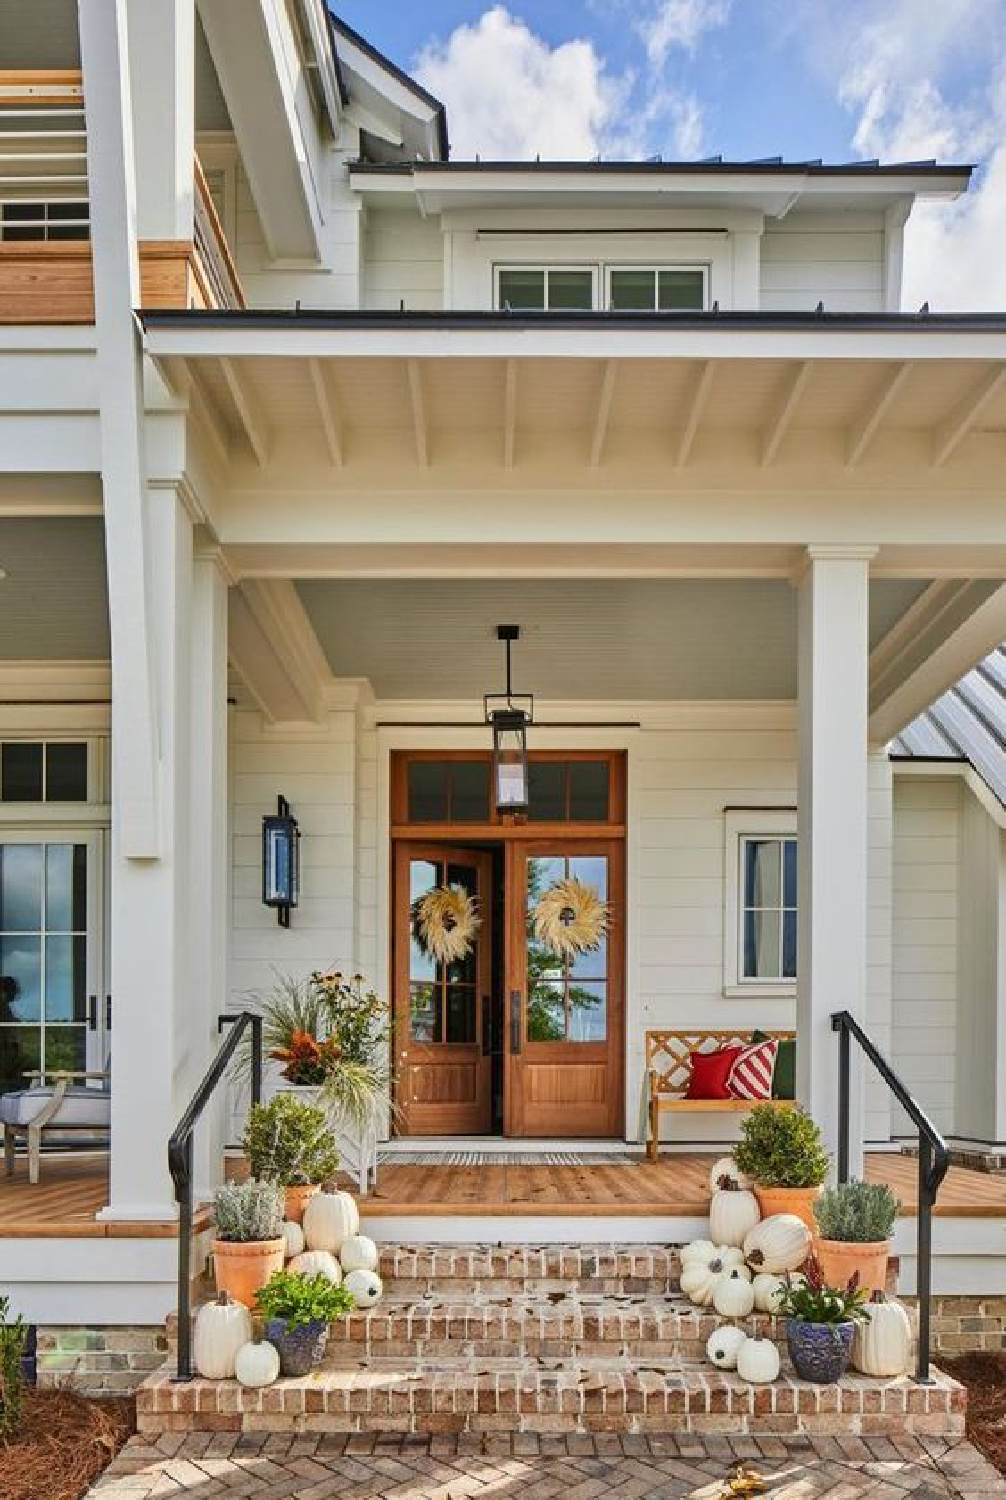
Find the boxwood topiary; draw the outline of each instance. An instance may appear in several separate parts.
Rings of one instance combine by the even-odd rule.
[[[731,1152],[739,1169],[760,1185],[767,1187],[811,1188],[823,1183],[828,1174],[830,1162],[817,1125],[802,1109],[780,1109],[769,1104],[755,1106],[742,1123],[740,1140]]]

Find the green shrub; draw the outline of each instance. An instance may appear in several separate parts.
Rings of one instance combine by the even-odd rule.
[[[282,1091],[267,1104],[252,1105],[243,1141],[253,1176],[258,1179],[275,1181],[284,1186],[319,1184],[334,1176],[339,1164],[339,1154],[324,1111]]]
[[[814,1213],[823,1239],[859,1243],[877,1243],[890,1238],[901,1204],[888,1186],[854,1180],[825,1191],[814,1203]]]
[[[275,1272],[266,1286],[256,1293],[256,1308],[264,1317],[283,1319],[291,1330],[315,1321],[329,1324],[344,1316],[356,1306],[353,1296],[344,1286],[335,1283],[322,1273],[309,1276],[283,1270]]]
[[[745,1118],[741,1127],[741,1138],[731,1154],[740,1170],[761,1186],[807,1188],[821,1185],[827,1176],[830,1164],[816,1123],[802,1109],[779,1109],[767,1103],[755,1107]]]
[[[217,1190],[214,1202],[217,1237],[222,1240],[241,1243],[250,1243],[281,1238],[284,1215],[284,1196],[281,1188],[275,1182],[252,1179],[243,1183],[229,1183]]]
[[[9,1299],[0,1295],[0,1438],[6,1438],[16,1433],[21,1423],[24,1380],[21,1362],[25,1353],[27,1341],[27,1327],[21,1315],[11,1318]]]

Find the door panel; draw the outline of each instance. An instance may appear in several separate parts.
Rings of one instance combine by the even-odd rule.
[[[402,842],[395,849],[395,931],[394,935],[396,1095],[399,1133],[409,1135],[476,1134],[488,1132],[490,1122],[490,1059],[483,1045],[483,1027],[491,1011],[492,856],[485,851],[445,846],[427,846]],[[481,921],[471,951],[457,962],[441,963],[424,951],[412,927],[413,904],[429,891],[442,884],[462,888],[477,901]]]
[[[624,851],[620,840],[586,843],[560,837],[546,842],[512,843],[508,850],[509,944],[509,1037],[507,1134],[540,1137],[612,1136],[622,1133],[622,1058],[624,961]],[[556,957],[535,936],[531,914],[538,899],[555,881],[572,877],[590,886],[609,907],[609,926],[594,949],[566,960]]]

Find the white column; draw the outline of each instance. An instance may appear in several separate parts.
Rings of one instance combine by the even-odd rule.
[[[189,240],[193,239],[195,7],[193,0],[126,0],[129,30],[128,46],[132,91],[132,114],[136,171],[137,233],[141,240]]]
[[[799,586],[798,736],[799,944],[797,996],[797,1095],[821,1126],[829,1151],[836,1151],[838,1137],[838,1041],[831,1031],[830,1014],[845,1008],[862,1021],[866,1013],[868,617],[869,562],[875,548],[810,546]],[[862,1071],[854,1066],[850,1169],[860,1171],[863,1118],[862,1091],[855,1078]]]

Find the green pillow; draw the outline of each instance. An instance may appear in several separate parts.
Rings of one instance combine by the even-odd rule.
[[[778,1099],[796,1099],[795,1085],[796,1039],[780,1039],[772,1083],[772,1097]],[[766,1033],[755,1029],[751,1037],[752,1043],[768,1039]]]

